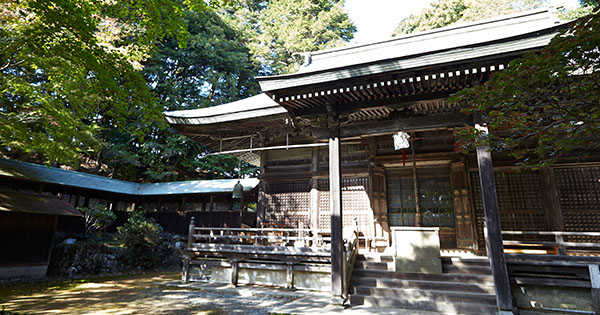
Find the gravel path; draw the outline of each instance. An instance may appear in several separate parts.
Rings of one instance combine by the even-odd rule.
[[[292,301],[302,296],[292,292],[281,290],[242,287],[238,288],[202,284],[182,285],[177,280],[181,275],[177,272],[167,272],[150,274],[85,280],[68,283],[64,282],[0,285],[0,309],[26,314],[195,314],[219,315],[230,314],[259,315],[266,314],[272,308]]]

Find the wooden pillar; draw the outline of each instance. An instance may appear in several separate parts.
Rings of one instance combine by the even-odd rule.
[[[160,195],[157,200],[156,205],[155,212],[160,212],[160,211],[162,204],[162,198]]]
[[[451,165],[451,182],[453,193],[453,206],[455,217],[456,227],[457,247],[467,249],[478,249],[477,242],[473,205],[471,201],[469,185],[468,184],[468,174],[464,162],[456,162]]]
[[[331,229],[331,266],[332,294],[337,298],[342,296],[343,292],[343,250],[342,227],[342,204],[340,152],[340,138],[337,136],[329,139],[329,165],[330,199]]]
[[[239,274],[238,270],[239,264],[239,260],[237,259],[232,259],[231,262],[231,285],[233,286],[237,286],[238,284],[238,278]]]
[[[195,224],[195,219],[196,218],[192,217],[191,218],[188,230],[188,236],[187,247],[188,249],[192,248],[194,242]]]
[[[212,212],[214,200],[214,195],[211,195],[209,200],[208,211],[208,227],[212,227]]]
[[[51,219],[47,219],[50,221],[54,221],[50,224],[52,224],[52,237],[50,244],[54,244],[58,222],[59,220],[59,216],[57,215],[53,215]],[[49,265],[53,246],[50,246],[50,249],[46,258],[46,264]]]
[[[266,204],[267,201],[266,196],[266,183],[264,180],[266,169],[265,165],[267,161],[267,151],[261,151],[260,164],[260,168],[259,183],[257,195],[257,228],[261,228],[265,222],[265,218]]]
[[[477,149],[477,155],[483,203],[486,222],[486,230],[487,250],[493,276],[497,305],[501,312],[512,312],[513,308],[509,281],[505,257],[504,255],[501,230],[498,203],[496,192],[491,154],[488,146],[479,146]],[[483,127],[483,131],[487,134],[487,128]]]
[[[186,197],[184,194],[182,197],[181,195],[181,199],[178,207],[178,212],[183,213],[185,211]]]
[[[313,240],[312,245],[316,246],[318,238],[317,230],[319,229],[319,198],[318,182],[319,180],[317,176],[319,169],[319,148],[315,146],[312,150],[312,156],[311,171],[312,177],[310,182],[311,188],[309,197],[310,199],[310,227],[313,231]]]
[[[286,288],[288,289],[292,289],[294,286],[294,280],[293,267],[293,263],[289,262],[287,262],[286,265]]]
[[[589,264],[588,267],[590,275],[591,286],[592,302],[592,306],[595,314],[600,314],[600,268],[598,264]]]
[[[550,230],[557,231],[563,231],[565,230],[563,217],[561,208],[553,170],[547,166],[540,167],[540,174],[542,193],[542,197],[544,204],[545,213]]]
[[[414,197],[415,199],[415,227],[422,227],[422,217],[420,205],[420,196],[419,192],[417,172],[415,152],[414,141],[414,131],[410,136],[413,167],[412,166],[413,174]]]
[[[75,205],[74,203],[75,208],[79,207],[81,194],[80,195],[80,191],[79,193],[78,191],[75,199]]]
[[[108,210],[113,211],[113,194],[109,193],[107,197],[107,208]]]

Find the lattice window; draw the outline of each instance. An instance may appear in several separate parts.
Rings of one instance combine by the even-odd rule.
[[[529,171],[525,172],[501,171],[494,171],[500,218],[501,228],[507,231],[511,230],[532,231],[543,231],[548,230],[547,221],[541,196],[541,185],[538,172]],[[483,230],[485,223],[485,219],[480,181],[478,172],[471,172],[471,179],[475,211],[476,211],[477,227],[479,230],[479,244],[481,248],[485,248],[485,243]],[[527,237],[529,238],[520,237],[519,240],[536,240],[536,238]]]
[[[565,226],[565,230],[571,232],[595,232],[600,231],[600,213],[566,213],[563,215]],[[568,236],[566,241],[575,242],[600,242],[600,237],[576,236]]]
[[[368,195],[368,177],[359,177],[357,178],[342,178],[342,199],[343,217],[342,219],[344,227],[350,227],[354,218],[358,219],[359,231],[364,235],[371,236],[370,227],[373,222],[373,215],[370,206],[370,201]],[[329,183],[329,179],[320,179],[318,183],[319,191],[319,227],[323,229],[330,229],[330,206]]]
[[[390,226],[415,226],[415,213],[416,209],[413,178],[388,177],[387,179],[388,221]]]
[[[453,201],[449,175],[441,173],[437,173],[433,170],[420,170],[417,175],[419,194],[419,203],[421,211],[422,226],[450,227],[454,227]],[[415,226],[415,221],[416,207],[414,189],[414,179],[412,173],[394,176],[388,174],[387,179],[388,221],[391,226]]]
[[[566,214],[570,212],[594,212],[600,210],[600,167],[589,167],[585,168],[562,168],[554,170],[555,174],[556,182],[560,200],[562,212]]]
[[[304,226],[308,228],[310,221],[310,182],[307,180],[299,180],[297,181],[273,182],[268,183],[266,189],[266,218],[268,223],[279,225],[283,225],[286,227],[298,227],[298,222],[303,222]]]
[[[369,152],[368,144],[345,144],[341,146],[341,161],[363,161],[367,160]]]

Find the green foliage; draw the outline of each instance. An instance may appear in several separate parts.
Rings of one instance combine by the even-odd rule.
[[[395,36],[447,26],[452,24],[469,22],[533,9],[548,5],[548,0],[438,0],[433,2],[418,15],[411,15],[403,19],[396,28],[391,36]]]
[[[141,136],[147,132],[147,123],[161,121],[161,110],[139,71],[142,61],[152,53],[157,42],[164,37],[178,38],[180,44],[184,45],[186,36],[182,5],[178,0],[156,0],[140,2],[116,1],[25,0],[21,1],[4,1],[0,11],[0,42],[3,48],[0,52],[0,152],[6,155],[35,154],[45,161],[72,164],[76,164],[79,154],[96,151],[103,142],[96,137],[101,127],[125,130],[131,120],[141,122],[135,128],[127,129],[129,133]],[[204,1],[192,2],[186,1],[188,5],[203,6]]]
[[[117,237],[121,244],[126,249],[125,260],[127,264],[133,267],[140,267],[145,269],[157,266],[161,263],[162,253],[169,244],[165,244],[163,240],[163,230],[161,226],[155,223],[153,219],[145,217],[142,211],[134,211],[124,225],[117,228]]]
[[[180,43],[174,39],[170,39],[164,42],[162,46],[145,64],[143,73],[165,110],[176,110],[191,109],[226,103],[257,94],[259,89],[258,85],[253,78],[258,72],[258,66],[252,63],[251,54],[242,36],[222,19],[214,10],[205,10],[201,12],[186,11],[186,19],[189,36],[186,48],[180,48]]]
[[[294,53],[324,48],[342,39],[350,39],[355,27],[348,26],[350,21],[341,9],[341,3],[304,1],[288,13],[289,24],[277,22],[269,23],[264,22],[268,16],[281,13],[292,6],[291,1],[275,1],[266,3],[255,3],[249,2],[232,4],[219,11],[208,9],[198,12],[190,10],[185,12],[188,33],[187,46],[182,48],[177,39],[166,39],[159,50],[144,63],[143,73],[152,91],[165,110],[184,110],[216,105],[237,100],[257,94],[259,87],[253,76],[274,72],[273,64],[288,65],[286,59],[266,51],[256,59],[253,55],[264,44],[257,34],[267,29],[272,34],[284,34],[297,25],[304,25],[303,31],[276,43],[270,48],[285,52],[290,59]],[[239,160],[230,156],[215,156],[200,158],[208,152],[206,148],[180,135],[171,133],[164,125],[156,124],[141,139],[124,131],[107,128],[102,132],[104,140],[110,144],[101,149],[100,160],[114,170],[113,176],[122,179],[140,181],[162,181],[204,178],[208,179],[236,177]],[[242,174],[256,175],[257,168],[242,162]],[[131,121],[127,129],[136,129],[137,121]],[[320,27],[307,27],[314,24],[318,18]],[[338,28],[350,27],[352,33]]]
[[[202,158],[208,149],[182,136],[169,131],[162,115],[163,110],[191,109],[227,103],[257,94],[259,88],[253,76],[293,71],[300,53],[335,46],[352,38],[355,28],[342,8],[343,1],[334,0],[220,1],[184,0],[117,1],[69,0],[28,0],[5,3],[0,9],[0,42],[4,48],[0,52],[0,155],[23,160],[44,161],[48,164],[75,164],[83,157],[98,162],[96,172],[105,175],[102,170],[106,165],[114,178],[139,181],[160,181],[232,177],[239,161],[235,158],[219,156]],[[255,174],[256,169],[242,163],[245,174]]]
[[[588,152],[600,149],[600,94],[600,31],[600,16],[597,11],[592,15],[579,19],[558,35],[540,53],[528,53],[523,58],[512,61],[505,71],[497,74],[485,84],[461,91],[452,100],[463,106],[467,112],[479,115],[491,130],[491,136],[486,138],[473,128],[465,128],[458,131],[464,150],[483,142],[495,150],[507,152],[525,166],[534,167],[555,162],[565,155],[585,157]]]
[[[116,215],[109,209],[103,205],[97,204],[90,207],[78,207],[77,209],[84,214],[85,232],[88,235],[92,234],[95,235],[102,231],[116,220]]]
[[[229,6],[224,17],[242,33],[246,36],[250,50],[256,62],[261,65],[261,75],[290,73],[297,70],[302,61],[300,53],[340,46],[353,38],[356,28],[343,8],[344,1],[336,0],[273,0],[265,3],[253,1],[242,1],[234,6]]]

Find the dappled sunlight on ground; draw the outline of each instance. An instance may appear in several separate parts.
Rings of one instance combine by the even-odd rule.
[[[235,305],[241,297],[219,295],[216,299],[213,293],[162,286],[160,282],[175,281],[180,278],[180,272],[167,272],[159,274],[151,274],[127,276],[121,276],[114,278],[92,279],[83,281],[50,283],[16,284],[0,286],[0,306],[7,310],[27,314],[198,314],[215,315],[237,313]],[[263,301],[256,301],[255,305],[258,309],[269,305]]]

